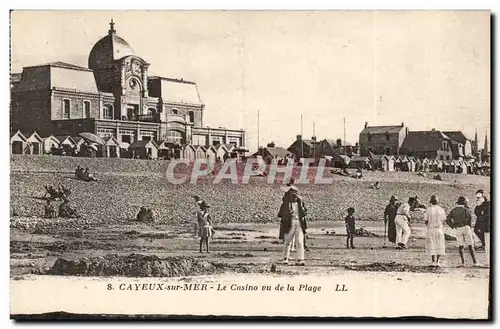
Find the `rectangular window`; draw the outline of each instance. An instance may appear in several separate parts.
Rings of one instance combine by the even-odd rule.
[[[90,118],[90,111],[91,105],[90,101],[83,101],[83,117],[86,118]]]
[[[63,99],[63,119],[69,119],[70,117],[70,111],[71,103],[69,99]]]
[[[114,136],[114,134],[115,130],[112,128],[106,128],[98,127],[97,130],[97,135],[100,137],[110,137]]]
[[[190,123],[194,123],[194,117],[195,119],[194,115],[194,111],[189,111],[189,121]]]
[[[372,137],[371,134],[368,134],[368,141],[371,142],[372,141]]]
[[[153,140],[155,137],[155,132],[145,131],[141,131],[141,140]]]

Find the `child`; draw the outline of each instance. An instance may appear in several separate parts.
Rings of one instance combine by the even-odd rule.
[[[203,244],[205,241],[207,253],[210,253],[209,248],[209,238],[212,236],[213,232],[210,214],[207,212],[210,207],[205,201],[202,201],[200,205],[200,209],[197,214],[199,233],[200,241],[199,250],[202,254]]]
[[[347,233],[347,238],[346,245],[347,243],[347,248],[349,248],[356,249],[353,245],[353,241],[355,233],[355,220],[354,216],[355,210],[353,207],[351,207],[347,209],[347,211],[348,215],[346,216],[345,221]],[[350,247],[349,244],[349,240],[350,242]]]

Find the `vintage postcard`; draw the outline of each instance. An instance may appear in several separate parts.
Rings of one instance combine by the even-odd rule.
[[[10,85],[10,314],[13,319],[65,318],[93,316],[107,318],[237,317],[376,318],[490,319],[492,296],[490,285],[491,96],[490,92],[491,12],[485,11],[15,11],[11,12]]]

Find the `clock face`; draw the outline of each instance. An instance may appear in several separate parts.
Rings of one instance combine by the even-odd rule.
[[[133,79],[132,78],[129,82],[129,86],[133,89],[137,87],[137,82]]]

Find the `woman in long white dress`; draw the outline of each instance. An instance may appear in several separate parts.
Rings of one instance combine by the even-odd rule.
[[[446,220],[446,214],[443,208],[438,205],[439,201],[437,195],[432,195],[430,199],[430,207],[426,209],[425,219],[427,227],[426,252],[431,256],[432,264],[431,266],[439,266],[439,261],[440,257],[445,255],[444,221]]]

